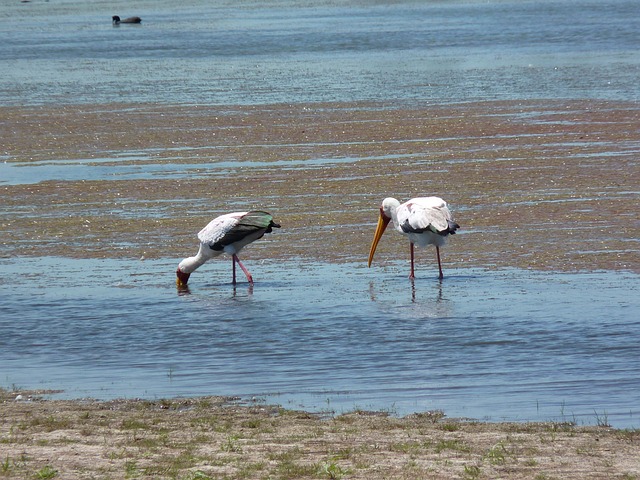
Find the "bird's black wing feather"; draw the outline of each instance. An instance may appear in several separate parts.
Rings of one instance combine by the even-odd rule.
[[[217,251],[223,250],[225,246],[232,244],[241,240],[248,236],[261,232],[262,234],[272,232],[272,228],[280,228],[280,225],[274,222],[272,216],[266,212],[258,211],[251,211],[239,219],[238,223],[223,236],[214,243],[209,245],[212,250]]]
[[[459,226],[455,221],[447,220],[448,225],[447,229],[439,231],[431,224],[424,228],[415,228],[411,226],[408,219],[401,225],[401,229],[406,233],[423,233],[427,231],[440,235],[445,236],[449,234],[455,234]]]

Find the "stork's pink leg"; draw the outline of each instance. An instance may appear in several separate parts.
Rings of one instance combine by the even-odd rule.
[[[249,272],[236,255],[234,253],[233,257],[234,261],[238,264],[245,274],[250,285],[253,285],[253,280],[251,275]],[[235,283],[235,272],[234,274],[234,285]],[[235,266],[234,268],[234,273],[235,271]]]
[[[415,278],[414,269],[414,243],[410,241],[410,260],[411,262],[409,279],[413,279]]]
[[[436,248],[437,258],[439,270],[439,279],[442,280],[443,278],[443,273],[442,269],[441,262],[439,247],[437,245]]]
[[[234,286],[236,283],[236,264],[235,266],[236,258],[237,258],[235,254],[233,255],[232,256],[232,270],[233,274],[232,283]]]

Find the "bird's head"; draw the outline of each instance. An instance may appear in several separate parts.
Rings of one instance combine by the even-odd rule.
[[[177,277],[176,280],[176,284],[179,288],[186,287],[190,276],[190,273],[185,273],[178,267],[177,271],[176,272]]]
[[[368,266],[370,267],[378,244],[391,219],[385,212],[383,207],[380,207],[380,213],[377,226],[372,244],[370,249],[368,261]]]

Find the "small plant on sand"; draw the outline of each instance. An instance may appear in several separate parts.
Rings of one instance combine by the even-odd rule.
[[[135,461],[128,461],[126,462],[125,463],[125,478],[135,478],[139,474],[137,465]]]
[[[138,419],[132,418],[127,418],[122,421],[121,428],[124,430],[146,430],[148,427],[148,425],[142,421]]]
[[[611,426],[608,421],[608,415],[605,410],[602,415],[598,414],[598,412],[594,410],[594,413],[596,418],[596,422],[597,426],[602,427],[609,427]]]
[[[489,462],[494,465],[501,465],[505,463],[505,455],[507,451],[502,441],[494,446],[487,452],[486,457]]]
[[[312,476],[317,472],[317,466],[312,464],[298,463],[286,460],[277,465],[276,470],[278,477],[283,479],[291,479],[289,480]]]
[[[452,432],[458,431],[460,427],[459,426],[458,424],[452,423],[444,423],[441,427],[441,428],[443,431]]]
[[[239,437],[235,436],[229,436],[225,442],[221,446],[221,450],[225,452],[242,453],[242,448],[237,441]]]
[[[62,418],[58,418],[53,415],[51,415],[44,417],[35,417],[31,419],[31,426],[38,426],[42,427],[45,431],[50,432],[70,428],[72,422],[68,419]]]
[[[35,477],[36,479],[41,480],[51,479],[57,476],[59,472],[50,466],[48,465],[40,469],[37,473],[36,471]]]
[[[186,480],[212,480],[212,477],[211,477],[205,473],[199,470],[192,472],[187,478],[186,476]]]
[[[465,452],[469,452],[469,447],[459,440],[453,439],[448,440],[441,440],[435,445],[435,449],[436,453],[440,453],[446,450]]]
[[[551,477],[545,473],[538,473],[534,478],[534,480],[551,480],[552,477]]]
[[[479,478],[481,471],[479,467],[475,465],[465,465],[464,467],[463,478],[466,480],[473,480]]]
[[[413,415],[418,420],[424,420],[434,424],[436,423],[446,416],[443,410],[439,410],[431,410],[433,411],[419,412]]]
[[[319,465],[318,473],[323,476],[327,476],[328,478],[333,480],[337,480],[342,478],[350,472],[342,468],[335,462],[331,461],[332,462],[325,462]]]
[[[297,463],[304,455],[303,451],[298,447],[295,447],[282,452],[267,455],[271,461],[276,462],[276,467],[277,478],[284,480],[291,479],[295,479],[317,475],[319,468],[318,464]]]
[[[402,453],[409,454],[414,454],[419,452],[422,446],[420,443],[413,441],[407,442],[397,442],[390,445],[390,450]]]

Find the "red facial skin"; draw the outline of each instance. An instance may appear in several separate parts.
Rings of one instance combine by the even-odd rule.
[[[188,280],[190,276],[190,273],[185,273],[183,272],[178,268],[176,272],[177,277],[176,282],[176,283],[178,287],[183,287],[187,286]]]

